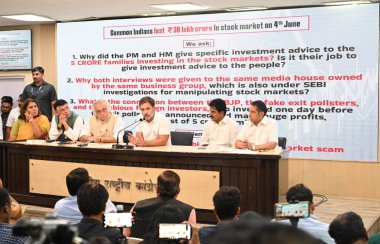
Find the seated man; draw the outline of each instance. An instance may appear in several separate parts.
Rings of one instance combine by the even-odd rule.
[[[104,100],[99,100],[94,103],[93,107],[94,115],[89,118],[85,124],[80,134],[80,141],[85,142],[91,141],[98,143],[112,143],[116,142],[119,131],[123,129],[124,125],[122,119],[118,116],[110,112],[108,102]]]
[[[331,237],[335,240],[336,244],[366,244],[368,241],[368,235],[361,218],[359,215],[353,212],[349,212],[342,214],[338,215],[330,224],[329,229],[329,233]]]
[[[267,108],[264,102],[258,100],[252,102],[249,108],[249,115],[250,121],[246,121],[243,126],[239,134],[235,143],[235,147],[239,149],[260,150],[270,150],[275,148],[278,142],[278,131],[277,122],[273,119],[266,116]]]
[[[12,97],[6,96],[1,99],[1,121],[2,123],[1,128],[1,132],[2,136],[0,139],[3,140],[7,140],[6,134],[7,136],[6,129],[6,125],[9,118],[10,113],[12,109],[13,104],[13,100]]]
[[[90,181],[90,177],[87,170],[84,168],[76,168],[69,173],[66,177],[66,185],[70,196],[57,201],[54,208],[54,213],[59,217],[67,220],[74,224],[78,223],[83,217],[79,209],[77,201],[77,193],[79,188],[84,184]],[[117,212],[115,205],[111,201],[107,199],[105,212]]]
[[[29,237],[21,236],[14,236],[12,231],[12,227],[9,223],[11,218],[11,199],[9,193],[5,189],[1,188],[0,191],[0,243],[5,244],[23,244],[28,238]]]
[[[185,217],[189,220],[188,221],[194,224],[196,223],[196,216],[195,209],[191,206],[180,201],[176,199],[180,191],[180,177],[174,172],[170,170],[166,170],[158,176],[157,181],[157,197],[143,200],[137,202],[131,210],[131,212],[135,212],[135,223],[132,227],[131,232],[131,236],[134,237],[142,238],[146,232],[153,217],[155,212],[162,206],[168,204],[174,205],[180,209]],[[126,231],[125,235],[129,235],[128,231]]]
[[[131,143],[136,146],[146,147],[153,146],[164,146],[170,143],[169,139],[170,131],[170,123],[169,119],[159,112],[155,112],[155,101],[150,97],[144,97],[139,100],[139,105],[141,113],[144,119],[138,126],[136,132],[136,136],[129,134],[128,138]]]
[[[240,213],[240,192],[238,188],[230,186],[222,186],[219,191],[216,192],[213,197],[214,209],[214,213],[219,223],[215,226],[209,226],[203,227],[199,229],[199,238],[201,244],[205,244],[209,242],[209,236],[213,233],[224,224],[236,218]]]
[[[14,123],[18,118],[20,114],[20,110],[22,106],[21,95],[19,95],[19,97],[17,101],[18,102],[18,106],[12,109],[9,115],[6,126],[7,127],[6,134],[6,140],[8,140],[10,135],[11,129]]]
[[[109,195],[105,187],[99,184],[89,182],[84,184],[79,188],[77,201],[80,210],[83,215],[83,219],[79,222],[78,227],[78,236],[86,240],[96,236],[103,236],[109,239],[112,243],[116,244],[121,243],[122,236],[120,230],[117,228],[105,228],[103,222],[103,213],[106,207],[106,203],[109,197]]]
[[[311,190],[302,184],[297,184],[289,189],[286,194],[286,198],[288,202],[301,201],[306,201],[310,202],[310,217],[306,218],[300,218],[298,224],[298,228],[303,230],[307,232],[317,238],[328,244],[331,243],[331,244],[335,243],[328,233],[329,224],[324,223],[319,221],[313,214],[314,210],[315,210],[315,206],[313,202],[313,194]],[[289,220],[278,220],[279,223],[291,224]]]
[[[209,103],[210,109],[210,120],[205,124],[201,141],[201,145],[220,146],[231,147],[234,143],[237,135],[239,131],[239,125],[233,120],[226,115],[227,110],[225,101],[221,99],[214,99]]]
[[[57,114],[53,117],[49,134],[49,138],[53,140],[66,140],[77,141],[79,137],[80,132],[83,126],[83,121],[82,117],[71,111],[66,101],[62,99],[58,99],[54,104],[54,108]]]

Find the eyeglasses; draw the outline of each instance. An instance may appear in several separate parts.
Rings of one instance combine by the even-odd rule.
[[[58,112],[62,112],[70,109],[69,108],[68,106],[67,106],[58,110],[60,111]]]
[[[95,111],[98,116],[99,114],[108,112],[108,109],[106,108],[102,108],[104,109],[98,110]]]
[[[11,109],[13,107],[7,106],[2,105],[1,108]]]

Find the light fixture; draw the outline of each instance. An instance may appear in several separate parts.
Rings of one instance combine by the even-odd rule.
[[[136,15],[138,15],[146,17],[151,16],[164,16],[173,15],[176,13],[174,12],[154,12],[150,13],[141,13]]]
[[[46,21],[52,22],[56,21],[55,20],[45,17],[35,15],[31,14],[24,14],[22,15],[14,15],[2,16],[0,17],[6,18],[23,21],[43,22],[48,22]]]
[[[264,10],[268,8],[261,6],[246,6],[244,7],[235,7],[225,8],[224,10],[231,12],[238,11],[251,11]]]
[[[206,7],[197,5],[190,3],[178,3],[176,4],[161,4],[149,5],[152,7],[161,9],[169,11],[182,11],[199,10],[203,10],[208,8]]]
[[[351,5],[364,4],[368,4],[372,2],[370,1],[362,0],[359,0],[355,1],[344,1],[328,2],[321,2],[325,5],[328,6],[332,6],[347,5]]]

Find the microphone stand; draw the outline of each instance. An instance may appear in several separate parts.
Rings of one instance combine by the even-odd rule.
[[[145,121],[145,118],[141,119],[140,119],[139,123],[136,124],[132,129],[127,131],[127,136],[126,149],[134,149],[134,145],[128,145],[129,143],[128,135],[131,134],[133,134],[132,130],[138,126],[144,119]]]
[[[130,127],[136,124],[137,124],[134,128],[140,123],[144,120],[146,119],[144,118],[140,118],[140,119],[127,126],[122,129],[118,131],[117,136],[117,143],[112,145],[112,148],[115,149],[122,149],[126,147],[125,145],[119,144],[119,136],[120,132],[121,132]],[[131,149],[133,149],[132,147]]]

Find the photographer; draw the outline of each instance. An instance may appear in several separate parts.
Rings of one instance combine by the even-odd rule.
[[[0,243],[5,244],[20,244],[25,242],[28,238],[29,237],[21,236],[14,236],[12,232],[12,227],[9,223],[9,222],[11,218],[11,199],[7,190],[0,188]]]
[[[83,218],[78,225],[79,237],[87,240],[95,236],[103,236],[109,239],[112,243],[117,244],[121,242],[122,236],[120,230],[116,228],[104,228],[103,221],[103,213],[106,208],[106,203],[108,199],[109,195],[105,187],[99,184],[88,182],[80,187],[78,191],[77,198],[79,208],[82,214],[83,214]]]
[[[286,199],[288,203],[298,202],[302,201],[306,201],[310,202],[310,217],[306,218],[300,218],[298,224],[298,228],[307,232],[315,237],[320,239],[324,242],[330,244],[336,243],[329,235],[328,231],[329,225],[325,223],[319,221],[313,214],[314,210],[315,210],[315,206],[313,202],[313,194],[311,190],[302,184],[297,184],[289,189],[286,194]],[[280,223],[290,224],[290,220],[275,220]]]

